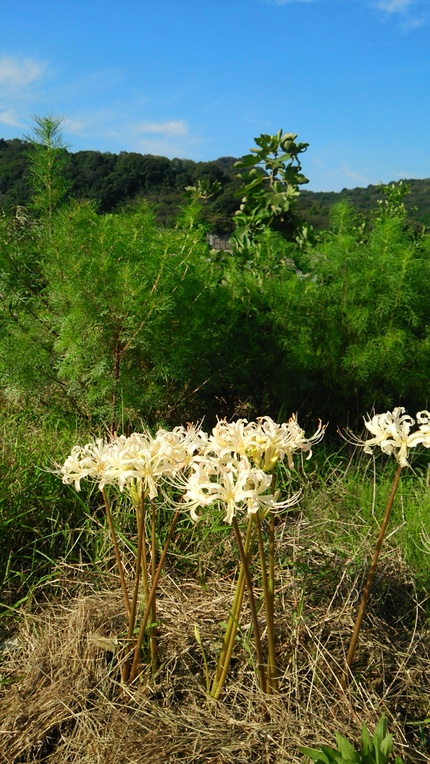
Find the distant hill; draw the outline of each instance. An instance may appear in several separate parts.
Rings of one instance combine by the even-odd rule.
[[[367,216],[371,210],[376,208],[377,200],[381,198],[381,191],[378,185],[370,185],[366,187],[359,187],[352,189],[344,189],[340,192],[314,192],[302,189],[297,206],[297,213],[317,229],[324,228],[328,225],[330,208],[342,199],[349,200],[356,210]],[[410,193],[405,200],[405,205],[408,212],[408,219],[412,222],[419,225],[430,226],[430,178],[418,180],[412,179],[403,179],[403,183],[409,185]],[[397,184],[399,181],[392,182]]]
[[[100,212],[110,212],[132,203],[139,198],[145,198],[156,204],[160,223],[167,226],[175,220],[179,207],[186,202],[185,186],[194,186],[199,179],[217,180],[221,186],[221,192],[207,203],[204,212],[206,223],[214,233],[227,234],[232,230],[232,216],[239,205],[237,172],[233,165],[237,160],[233,157],[221,157],[208,163],[176,158],[171,160],[166,157],[128,152],[113,153],[94,151],[80,151],[73,153],[68,151],[69,159],[68,174],[71,185],[71,197],[95,199]],[[366,188],[344,189],[340,192],[314,192],[302,189],[297,201],[296,212],[298,217],[313,225],[316,230],[328,227],[330,208],[341,199],[348,199],[357,210],[367,215],[382,195],[378,186],[370,185]],[[18,205],[27,205],[30,200],[30,189],[27,182],[28,158],[28,143],[19,139],[0,139],[0,209],[6,211]],[[417,225],[430,226],[430,179],[420,180],[406,180],[412,193],[405,200],[411,222]]]

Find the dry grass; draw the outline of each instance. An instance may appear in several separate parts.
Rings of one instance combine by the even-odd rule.
[[[430,760],[413,736],[407,723],[429,717],[430,635],[425,629],[425,617],[408,574],[394,554],[386,558],[380,570],[359,643],[354,680],[345,692],[339,683],[365,571],[319,545],[302,543],[297,524],[281,538],[285,554],[279,558],[306,562],[306,573],[297,565],[278,569],[277,625],[278,661],[281,671],[279,696],[264,696],[257,687],[247,647],[248,611],[243,612],[241,643],[237,645],[226,689],[220,702],[206,697],[202,653],[194,638],[194,624],[198,624],[209,664],[214,669],[234,585],[233,578],[210,576],[203,587],[192,578],[178,578],[174,572],[162,578],[158,603],[159,633],[158,650],[160,665],[154,676],[146,667],[130,689],[119,685],[119,659],[125,627],[121,595],[116,579],[106,592],[93,590],[85,583],[71,595],[65,570],[62,600],[24,616],[16,633],[17,647],[4,652],[1,667],[3,683],[0,699],[0,762],[6,764],[30,763],[63,764],[136,764],[143,762],[202,764],[303,762],[299,745],[333,744],[335,729],[353,741],[359,738],[362,721],[372,730],[381,713],[386,711],[399,754],[408,762]]]

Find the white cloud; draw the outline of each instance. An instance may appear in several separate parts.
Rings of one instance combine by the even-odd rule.
[[[389,13],[401,13],[405,11],[412,6],[415,0],[380,0],[377,4],[378,8],[385,11]]]
[[[188,126],[183,120],[173,120],[162,122],[141,122],[132,124],[126,134],[128,133],[128,142],[130,149],[142,153],[149,153],[157,155],[166,156],[171,158],[175,156],[187,156],[195,147],[199,140],[194,136],[190,135]]]
[[[333,168],[333,169],[326,172],[327,177],[340,180],[343,179],[342,181],[346,186],[350,186],[350,181],[358,182],[367,185],[371,183],[371,179],[367,176],[352,170],[348,162],[343,162],[343,164]]]
[[[402,30],[406,31],[419,27],[426,23],[425,3],[424,0],[367,0],[368,6],[384,13],[384,17],[401,18]],[[270,4],[278,6],[282,6],[294,3],[303,3],[324,2],[324,0],[265,0]],[[364,0],[342,0],[348,2],[361,2]]]
[[[9,109],[4,111],[0,112],[0,124],[1,124],[13,127],[23,127],[14,109]]]
[[[72,134],[78,134],[82,132],[86,127],[86,123],[82,120],[76,119],[64,118],[62,124],[62,129]]]
[[[21,88],[33,82],[42,76],[45,70],[45,64],[32,60],[28,58],[20,59],[9,56],[2,56],[0,59],[0,86],[8,88]]]
[[[135,126],[135,130],[139,133],[146,133],[155,134],[166,137],[171,137],[184,136],[188,133],[188,129],[186,123],[180,120],[170,121],[157,123],[155,122],[145,122],[139,123]]]
[[[383,12],[386,18],[396,18],[400,20],[401,28],[404,32],[410,31],[420,27],[427,23],[428,19],[428,8],[426,12],[424,3],[420,0],[378,0],[374,2],[374,7],[378,10]]]

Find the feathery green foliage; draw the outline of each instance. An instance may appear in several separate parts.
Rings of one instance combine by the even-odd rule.
[[[67,147],[62,138],[61,126],[63,119],[52,115],[42,117],[37,115],[33,117],[34,123],[32,130],[32,134],[25,137],[29,144],[28,154],[30,161],[28,173],[28,179],[33,193],[31,205],[37,215],[45,215],[50,221],[55,210],[64,199],[70,187],[70,183],[66,177],[66,169],[69,163],[69,158],[66,152]]]

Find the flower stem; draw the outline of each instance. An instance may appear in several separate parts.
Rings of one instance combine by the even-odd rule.
[[[130,624],[131,610],[130,603],[128,595],[124,572],[119,550],[114,526],[108,498],[105,490],[103,487],[102,492],[105,505],[107,517],[113,544],[115,556],[119,574],[123,596],[125,606],[129,622]]]
[[[245,584],[245,576],[243,562],[241,564],[237,581],[235,594],[223,641],[223,646],[218,661],[217,667],[210,694],[213,698],[218,699],[224,686],[230,663],[235,641],[243,599]],[[248,565],[250,560],[252,547],[255,536],[253,518],[249,518],[244,547]]]
[[[145,540],[144,535],[144,528],[145,496],[143,490],[138,507],[136,507],[136,513],[138,538],[133,595],[127,637],[127,641],[130,646],[132,641],[136,620],[137,607],[141,570],[144,569],[143,560],[144,551],[143,546]],[[122,680],[125,684],[128,679],[130,664],[129,656],[127,656],[122,669]]]
[[[274,564],[275,554],[275,521],[274,514],[270,512],[269,521],[269,571],[268,582],[269,600],[268,605],[270,609],[270,618],[274,624],[274,602],[275,580]],[[272,473],[271,492],[273,496],[275,494],[276,475],[274,470]]]
[[[172,538],[177,521],[181,510],[177,509],[173,517],[170,527],[154,577],[152,581],[151,589],[147,600],[144,614],[141,623],[134,652],[134,655],[129,678],[129,682],[132,683],[137,674],[137,670],[139,665],[141,648],[146,628],[152,608],[152,605],[155,598],[157,585],[164,563],[170,542]]]
[[[151,570],[152,580],[154,580],[156,573],[156,518],[155,503],[152,499],[151,506]],[[157,655],[156,632],[156,627],[155,625],[151,627],[150,634],[150,647],[152,670],[155,671]],[[151,619],[152,625],[156,623],[157,616],[156,597],[154,595],[151,611]]]
[[[269,582],[264,551],[264,545],[261,527],[261,521],[258,512],[255,517],[257,532],[262,580],[266,615],[266,619],[268,646],[267,679],[266,693],[271,694],[277,690],[276,669],[276,660],[274,634],[274,628],[273,609],[272,605],[273,599],[269,586]],[[270,519],[273,519],[271,515]]]
[[[141,527],[142,533],[142,546],[141,563],[142,575],[144,594],[145,604],[149,597],[148,565],[147,558],[147,551],[146,528],[146,509],[144,501],[144,494],[142,494],[142,523]]]
[[[345,687],[347,683],[350,668],[353,662],[357,642],[364,613],[369,596],[372,583],[378,559],[389,517],[401,473],[402,467],[399,463],[394,479],[388,500],[372,560],[365,586],[363,592],[356,620],[347,655],[344,674],[342,680],[342,686]]]
[[[257,664],[260,682],[260,686],[263,692],[266,690],[266,680],[262,655],[260,631],[258,621],[255,599],[251,579],[247,557],[245,553],[239,528],[236,518],[234,516],[232,522],[243,567],[246,585],[248,590],[254,633],[257,658]]]

